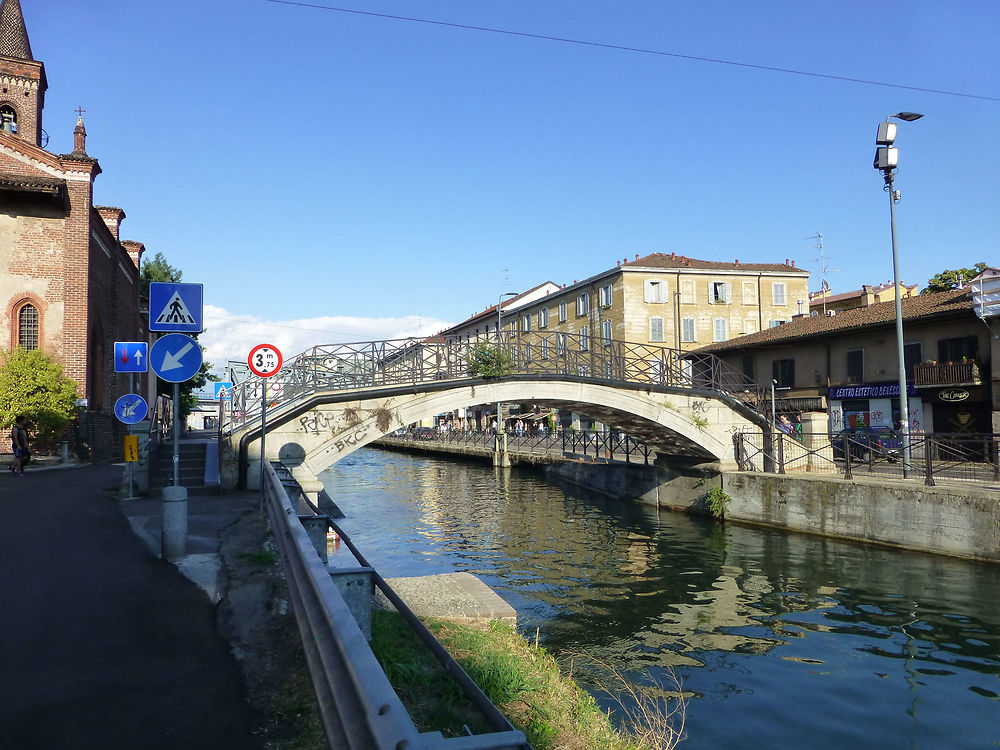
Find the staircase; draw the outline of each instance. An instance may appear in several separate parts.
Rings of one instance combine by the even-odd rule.
[[[217,451],[217,440],[199,435],[195,437],[182,437],[179,444],[179,484],[191,491],[215,493],[219,491]],[[160,445],[151,467],[150,484],[150,497],[158,497],[163,488],[173,484],[173,443],[168,439]]]

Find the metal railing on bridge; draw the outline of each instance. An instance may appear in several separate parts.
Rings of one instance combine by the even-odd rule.
[[[439,731],[422,732],[417,729],[370,648],[356,620],[332,580],[331,574],[298,516],[295,506],[306,498],[296,489],[290,499],[288,490],[297,486],[286,470],[269,463],[265,465],[263,498],[288,584],[322,724],[330,747],[368,750],[531,750],[523,732],[516,730],[370,565],[338,526],[326,516],[322,516],[349,547],[363,570],[370,572],[374,584],[379,587],[491,726],[492,733],[445,738]]]
[[[845,479],[872,477],[891,479],[904,479],[900,433],[880,434],[876,432],[843,433],[833,437],[826,434],[805,434],[795,437],[776,431],[771,434],[764,432],[739,432],[734,434],[735,457],[739,470],[786,474],[804,472],[839,476]],[[1000,434],[936,433],[920,433],[909,434],[910,462],[908,469],[909,479],[922,481],[930,487],[939,483],[975,483],[994,484],[1000,482]]]
[[[266,381],[266,401],[268,412],[321,391],[347,391],[405,385],[409,386],[476,377],[475,357],[484,348],[494,351],[499,374],[585,378],[603,384],[631,384],[705,390],[722,394],[760,414],[767,414],[764,389],[750,381],[745,375],[711,354],[693,354],[662,346],[596,338],[579,334],[548,332],[512,333],[507,331],[500,338],[452,337],[413,338],[317,346],[290,359],[279,373]],[[220,400],[220,429],[224,435],[261,420],[262,380],[255,378],[234,385],[230,399]]]

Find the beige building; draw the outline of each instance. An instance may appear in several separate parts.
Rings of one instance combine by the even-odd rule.
[[[891,282],[877,285],[863,285],[861,289],[843,293],[831,294],[829,288],[809,293],[810,310],[822,314],[832,311],[844,311],[852,309],[865,308],[878,303],[895,301],[895,285]],[[901,282],[901,299],[917,296],[918,285],[907,285]]]
[[[575,334],[588,341],[613,340],[658,344],[688,350],[777,326],[809,310],[808,272],[792,264],[743,264],[696,260],[674,254],[655,253],[632,261],[623,261],[614,268],[549,293],[540,299],[503,307],[504,327],[513,332],[533,331]]]

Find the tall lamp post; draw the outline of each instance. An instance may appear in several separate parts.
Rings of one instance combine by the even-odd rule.
[[[494,464],[500,466],[506,465],[506,439],[505,428],[502,417],[501,403],[498,399],[496,416],[497,426],[497,432],[495,436],[495,445]],[[502,341],[502,299],[518,296],[513,292],[499,294],[497,309],[497,365],[501,361]]]
[[[877,146],[873,167],[883,172],[885,187],[890,199],[890,215],[893,273],[895,293],[895,316],[900,397],[900,431],[902,435],[902,457],[904,478],[909,476],[911,455],[910,446],[908,400],[904,354],[904,345],[902,324],[901,293],[898,269],[898,259],[894,207],[899,198],[899,194],[894,188],[894,171],[898,165],[898,151],[893,146],[898,126],[890,120],[895,119],[907,122],[911,122],[921,118],[922,114],[910,112],[901,112],[888,115],[885,121],[879,124],[876,139]]]

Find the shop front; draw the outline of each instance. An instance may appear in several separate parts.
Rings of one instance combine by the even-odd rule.
[[[993,433],[991,404],[988,386],[968,386],[966,387],[950,387],[930,389],[923,389],[923,394],[932,406],[935,431],[959,434],[976,434]]]
[[[877,383],[830,387],[828,395],[830,424],[830,432],[832,436],[845,429],[884,427],[900,429],[900,389],[898,383]],[[910,433],[934,431],[933,415],[926,410],[923,398],[912,383],[907,383],[907,401]]]

